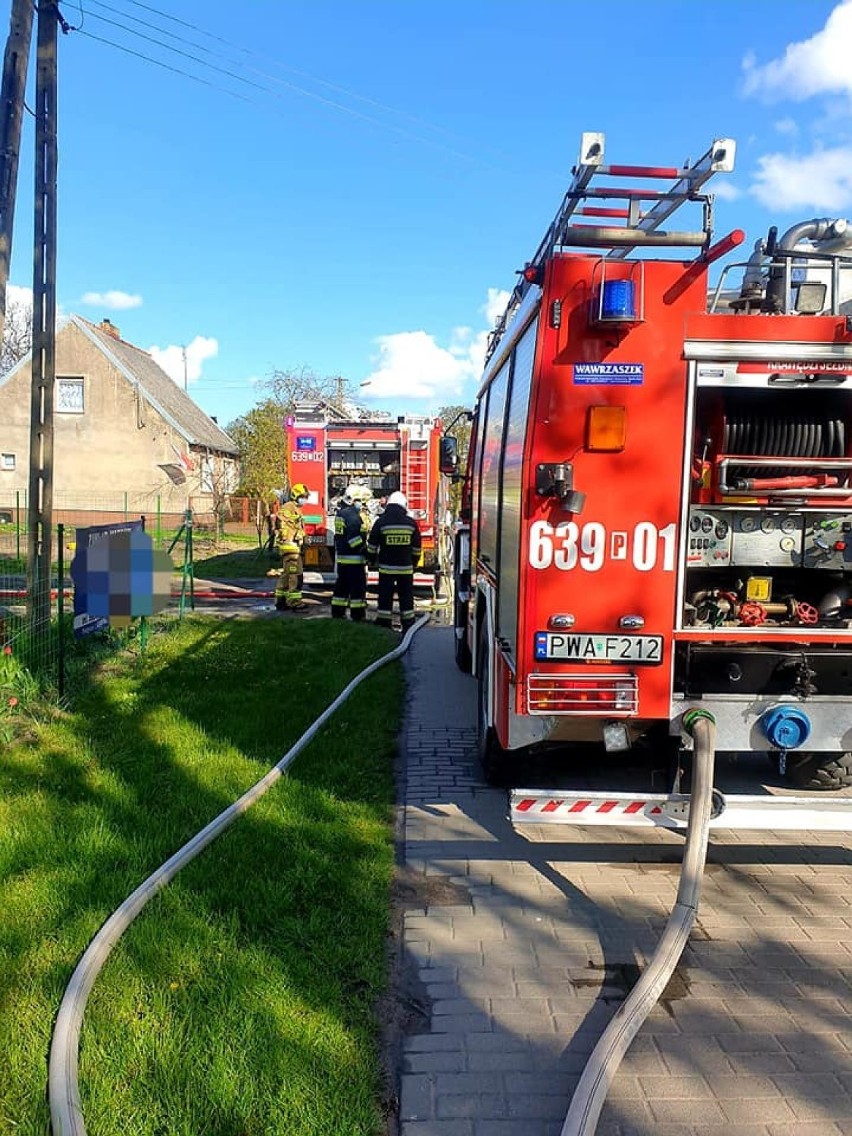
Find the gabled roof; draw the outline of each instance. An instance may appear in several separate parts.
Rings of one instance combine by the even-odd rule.
[[[186,440],[188,444],[235,455],[239,452],[237,445],[168,375],[147,352],[102,330],[80,316],[72,315],[69,321],[98,347],[109,360],[133,385],[138,385],[143,396]]]

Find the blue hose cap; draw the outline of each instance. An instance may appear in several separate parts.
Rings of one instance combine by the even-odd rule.
[[[790,750],[801,746],[811,734],[811,724],[807,715],[797,708],[788,706],[777,706],[765,712],[760,721],[761,727],[772,748],[783,750]]]

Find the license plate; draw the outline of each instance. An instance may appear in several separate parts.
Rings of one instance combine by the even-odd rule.
[[[549,659],[587,661],[591,662],[608,661],[653,665],[662,663],[663,636],[648,636],[554,633],[539,632],[535,636],[535,658],[540,661]]]

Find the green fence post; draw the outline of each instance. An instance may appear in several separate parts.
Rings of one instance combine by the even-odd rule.
[[[193,612],[195,607],[194,596],[194,561],[193,538],[193,518],[191,509],[188,509],[186,514],[187,520],[187,556],[189,571],[190,597],[190,607]]]
[[[21,548],[20,544],[21,532],[21,518],[20,495],[20,489],[16,493],[16,560],[20,564],[21,554]]]
[[[162,546],[162,535],[161,522],[162,518],[161,507],[161,499],[160,495],[157,495],[156,502],[156,545],[158,548]]]
[[[58,557],[57,606],[58,638],[58,692],[60,698],[64,697],[65,687],[65,642],[64,619],[64,579],[65,571],[64,548],[64,524],[60,523],[57,525]]]
[[[128,517],[128,495],[127,491],[124,491],[124,520],[127,521]]]

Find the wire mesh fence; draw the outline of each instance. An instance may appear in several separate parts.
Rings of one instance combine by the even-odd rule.
[[[87,497],[54,494],[52,540],[49,580],[38,580],[28,554],[29,514],[25,490],[0,495],[0,727],[3,714],[20,707],[25,699],[38,693],[61,699],[65,691],[67,662],[74,649],[74,582],[70,570],[77,548],[77,530],[139,521],[151,538],[154,548],[169,552],[175,567],[175,595],[181,613],[186,596],[192,594],[194,542],[214,542],[231,537],[243,540],[257,538],[264,514],[260,502],[247,498],[229,498],[219,502],[187,500],[187,509],[165,508],[159,496],[136,494],[121,490]]]

